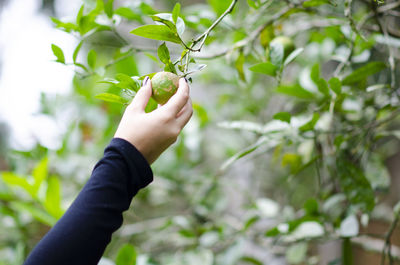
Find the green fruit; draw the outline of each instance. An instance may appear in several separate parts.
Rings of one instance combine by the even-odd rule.
[[[282,45],[284,49],[284,58],[285,58],[291,53],[295,50],[295,46],[293,40],[290,38],[286,36],[278,36],[271,41],[270,45],[276,43],[278,43]]]
[[[166,103],[175,93],[177,90],[179,85],[179,81],[180,77],[177,75],[173,73],[169,72],[158,72],[153,76],[151,80],[152,86],[152,96],[156,102],[162,105]]]

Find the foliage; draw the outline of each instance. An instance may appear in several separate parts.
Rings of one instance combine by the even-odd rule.
[[[47,157],[57,178],[32,173],[32,178],[17,174],[21,169],[13,157],[15,172],[2,172],[5,192],[1,196],[1,211],[12,218],[19,233],[10,241],[19,242],[31,232],[24,230],[21,215],[25,212],[45,225],[52,225],[62,212],[60,186],[69,187],[68,202],[72,200],[85,180],[89,170],[88,163],[94,163],[111,137],[122,110],[120,103],[128,104],[139,88],[143,79],[161,70],[177,73],[192,80],[195,116],[178,141],[153,167],[156,177],[155,182],[134,200],[134,209],[125,214],[126,223],[105,253],[119,264],[156,264],[273,264],[263,256],[266,244],[271,250],[283,245],[274,252],[293,264],[316,261],[310,250],[314,243],[343,239],[342,264],[351,264],[351,238],[359,236],[361,221],[372,217],[390,184],[384,161],[398,147],[399,81],[399,34],[391,26],[399,24],[398,6],[380,1],[252,0],[243,1],[209,0],[207,4],[174,4],[164,0],[162,9],[145,1],[133,1],[125,6],[118,6],[111,0],[85,1],[73,21],[52,20],[57,28],[77,37],[78,43],[70,59],[59,44],[50,45],[56,61],[76,70],[73,94],[64,99],[43,96],[43,112],[56,118],[62,117],[60,108],[67,107],[79,114],[66,121],[67,127],[60,150],[48,150],[39,146],[29,154],[18,153],[26,162],[35,157]],[[273,40],[277,36],[289,36],[297,48],[287,55],[283,46]],[[26,254],[35,242],[28,242],[14,252]],[[157,104],[151,100],[146,111],[156,108]],[[390,252],[390,247],[385,246],[384,255]],[[136,246],[123,245],[128,242]]]

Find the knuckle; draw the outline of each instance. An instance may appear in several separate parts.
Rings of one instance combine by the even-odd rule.
[[[171,121],[172,117],[173,116],[169,113],[164,113],[161,117],[161,122],[165,123],[169,123]]]
[[[186,92],[182,94],[182,98],[185,102],[189,100],[189,93]]]

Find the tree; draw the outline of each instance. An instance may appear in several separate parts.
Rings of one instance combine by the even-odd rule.
[[[395,26],[399,24],[399,1],[330,1],[326,0],[272,1],[255,0],[241,1],[208,1],[207,10],[214,12],[204,12],[205,5],[174,5],[158,9],[142,1],[119,7],[111,0],[85,1],[73,22],[52,18],[56,27],[77,37],[79,42],[70,59],[65,56],[60,44],[51,44],[57,62],[75,68],[74,94],[84,96],[74,101],[85,103],[77,109],[93,110],[105,121],[96,123],[87,116],[80,119],[78,127],[71,121],[71,132],[78,130],[82,141],[89,147],[107,143],[122,109],[122,104],[129,104],[145,77],[162,70],[188,77],[198,98],[195,104],[195,117],[176,145],[155,164],[153,169],[158,177],[152,188],[142,192],[136,203],[134,212],[141,215],[141,222],[131,214],[126,215],[129,225],[124,226],[107,251],[105,256],[114,257],[123,242],[132,241],[136,250],[124,245],[118,257],[135,252],[128,259],[136,259],[136,253],[151,264],[269,264],[261,252],[266,248],[285,255],[288,263],[315,262],[313,247],[322,242],[341,240],[343,249],[338,262],[352,265],[352,246],[362,234],[391,183],[384,161],[397,150],[399,102],[399,33]],[[382,265],[387,260],[393,265],[395,257],[391,252],[391,238],[399,218],[399,205],[392,210],[392,223],[383,237],[381,253]],[[71,157],[76,151],[91,157],[86,148],[71,148],[71,133],[66,133],[64,146],[50,160],[55,164],[58,157]],[[29,202],[39,207],[43,201],[32,193]],[[276,39],[282,36],[294,42],[294,47]],[[23,186],[10,181],[3,172],[3,179],[10,186]],[[147,215],[140,212],[146,206],[155,210]],[[150,101],[148,111],[156,108],[156,102]],[[53,218],[62,209],[54,205]],[[54,101],[50,113],[56,113]],[[21,211],[21,207],[11,207],[13,211]],[[49,213],[45,203],[42,208]],[[100,129],[105,135],[95,132]]]

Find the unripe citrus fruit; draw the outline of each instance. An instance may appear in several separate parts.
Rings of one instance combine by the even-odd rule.
[[[176,92],[179,85],[179,81],[180,77],[177,75],[173,73],[169,72],[158,72],[153,76],[151,80],[152,86],[152,96],[156,102],[162,105],[166,103],[175,93]]]
[[[295,50],[295,46],[293,40],[290,38],[286,36],[278,36],[271,41],[270,45],[274,43],[278,43],[282,45],[284,49],[284,58],[286,58],[289,54]]]

